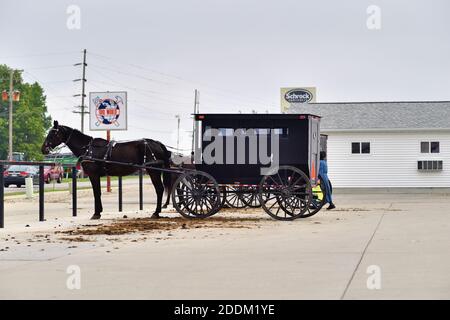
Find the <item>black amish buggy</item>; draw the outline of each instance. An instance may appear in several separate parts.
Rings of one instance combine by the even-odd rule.
[[[320,144],[320,117],[308,114],[195,114],[196,123],[194,136],[195,144],[195,171],[187,171],[178,177],[172,189],[173,205],[179,213],[186,217],[207,217],[216,213],[223,207],[242,208],[247,207],[261,207],[273,218],[281,220],[291,220],[302,217],[308,217],[318,212],[324,203],[325,198],[318,175]]]
[[[59,145],[66,144],[79,159],[85,172],[89,173],[95,199],[95,212],[92,218],[99,219],[103,210],[101,200],[100,177],[105,175],[124,176],[139,170],[145,169],[151,178],[157,194],[157,207],[152,217],[158,218],[161,211],[164,187],[171,189],[170,193],[174,208],[183,216],[189,218],[206,218],[216,213],[223,207],[262,207],[271,217],[281,220],[292,220],[297,218],[311,216],[320,210],[325,200],[324,191],[321,187],[318,175],[320,150],[320,117],[308,114],[196,114],[194,136],[195,146],[194,163],[186,166],[171,166],[170,153],[162,143],[149,139],[144,139],[113,144],[109,143],[105,140],[88,136],[75,129],[60,125],[55,121],[42,146],[42,152],[46,154]],[[178,176],[174,182],[169,177]]]

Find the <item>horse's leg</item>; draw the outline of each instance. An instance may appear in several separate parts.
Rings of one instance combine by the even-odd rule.
[[[166,201],[162,207],[163,209],[167,208],[170,203],[170,199],[171,191],[169,190],[167,190],[167,196]]]
[[[174,174],[173,174],[169,172],[163,172],[163,183],[165,190],[167,193],[167,198],[165,204],[161,207],[163,208],[167,208],[170,203],[170,198],[172,190],[172,187],[174,183],[173,178]]]
[[[101,199],[101,187],[100,176],[90,174],[89,177],[93,190],[95,202],[95,210],[94,215],[90,218],[93,219],[100,219],[101,215],[102,210],[103,211]]]
[[[159,214],[161,211],[162,200],[164,191],[164,186],[161,179],[161,172],[159,171],[151,170],[147,169],[147,173],[148,173],[151,179],[155,189],[157,196],[157,206],[155,211],[152,215],[152,218],[159,218]]]

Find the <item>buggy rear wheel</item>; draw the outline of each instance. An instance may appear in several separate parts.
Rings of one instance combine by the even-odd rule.
[[[302,216],[307,210],[311,202],[312,192],[310,180],[306,174],[297,168],[292,166],[281,166],[265,176],[264,176],[260,183],[258,196],[261,204],[266,213],[275,219],[282,220],[293,220]]]
[[[220,194],[220,190],[216,180],[210,175],[201,171],[189,171],[179,176],[175,182],[172,192],[172,202],[175,209],[183,216],[187,218],[205,218],[211,216],[219,211],[222,205]]]

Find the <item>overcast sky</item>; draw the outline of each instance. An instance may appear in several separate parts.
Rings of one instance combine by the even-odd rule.
[[[189,148],[194,89],[200,89],[200,112],[267,112],[279,112],[279,89],[284,86],[316,86],[318,102],[355,101],[450,100],[450,1],[403,0],[367,1],[363,0],[319,1],[288,0],[268,1],[253,0],[103,1],[0,0],[0,63],[24,70],[25,81],[40,81],[46,92],[51,117],[67,125],[79,127],[79,116],[71,112],[80,99],[71,97],[80,91],[80,84],[70,81],[81,77],[81,68],[72,66],[82,59],[81,49],[87,48],[87,91],[126,90],[129,98],[129,131],[112,134],[117,139],[150,137],[172,145],[176,143],[176,113],[181,115],[183,146]],[[367,26],[367,7],[377,5],[381,11],[381,29],[372,31]],[[70,5],[77,5],[81,11],[81,29],[68,29],[67,20],[74,16],[66,12]],[[105,135],[96,131],[95,136]]]

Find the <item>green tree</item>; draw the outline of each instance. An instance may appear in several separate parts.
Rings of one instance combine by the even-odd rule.
[[[51,117],[47,114],[46,99],[43,88],[36,82],[31,84],[29,83],[24,83],[20,72],[15,72],[14,77],[14,89],[20,91],[20,102],[13,102],[13,150],[16,152],[24,152],[27,160],[39,160],[43,158],[40,148],[45,138],[46,132],[51,127]],[[6,159],[8,152],[8,143],[9,139],[8,134],[9,121],[8,112],[8,102],[1,102],[0,110],[0,159]],[[0,91],[6,90],[9,91],[9,82],[10,68],[5,65],[0,65]]]

